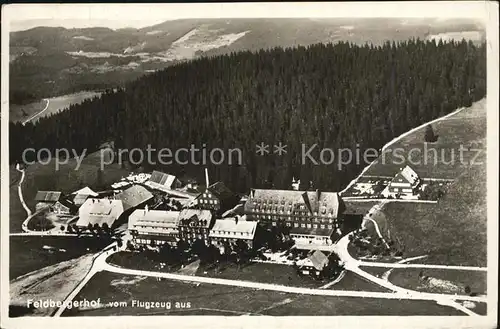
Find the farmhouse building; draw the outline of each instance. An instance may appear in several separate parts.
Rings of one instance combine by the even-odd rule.
[[[248,248],[252,249],[258,222],[250,221],[246,221],[234,219],[217,219],[209,234],[212,244],[220,248],[221,247],[234,245],[240,243],[244,243]]]
[[[135,208],[153,199],[155,196],[144,187],[139,185],[133,185],[133,186],[114,196],[116,200],[121,200],[123,204],[124,211],[127,211],[131,209]]]
[[[180,213],[176,211],[164,211],[158,210],[136,209],[129,217],[128,227],[133,239],[134,243],[141,246],[148,245],[162,245],[166,243],[172,246],[176,246],[179,239],[179,231],[178,227],[179,215]]]
[[[209,237],[209,230],[213,223],[213,219],[211,211],[207,210],[193,209],[185,209],[180,211],[178,224],[179,230],[179,235],[181,239],[189,243],[191,243],[198,239],[207,242]]]
[[[112,228],[116,221],[124,211],[122,200],[102,199],[89,198],[85,202],[79,209],[79,219],[75,225],[85,230],[90,224],[94,226],[97,225],[102,228],[106,226]]]
[[[212,210],[215,214],[220,214],[232,208],[237,205],[239,201],[239,197],[234,193],[222,182],[217,182],[217,183],[210,185],[204,192],[200,194],[194,199],[192,203],[192,207],[199,209]]]
[[[415,171],[411,167],[407,166],[399,172],[396,175],[389,184],[383,194],[387,196],[401,196],[402,198],[413,197],[417,197],[418,193],[418,189],[421,183],[421,180]]]
[[[61,197],[61,192],[57,191],[38,191],[35,197],[35,201],[37,202],[36,207],[37,211],[43,208],[46,208],[51,206],[55,204]]]
[[[295,248],[301,250],[313,250],[332,251],[334,243],[332,238],[336,237],[336,230],[332,225],[328,224],[324,224],[313,222],[310,229],[305,223],[306,227],[302,227],[302,222],[299,227],[292,227],[289,232],[290,238],[294,240],[295,244]]]
[[[327,273],[329,269],[330,261],[329,257],[323,252],[319,250],[315,250],[310,252],[306,258],[297,262],[298,270],[304,275],[308,275],[317,278],[321,277]]]

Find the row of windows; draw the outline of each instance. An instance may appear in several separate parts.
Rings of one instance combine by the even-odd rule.
[[[256,219],[271,220],[278,220],[299,221],[312,221],[333,223],[335,221],[334,217],[320,218],[322,217],[307,216],[279,215],[259,214],[253,214],[253,215]]]
[[[303,228],[307,228],[311,229],[312,228],[331,229],[335,228],[335,226],[331,224],[322,224],[312,223],[314,224],[308,223],[300,223],[295,222],[294,224],[293,222],[293,227],[298,228],[299,227]],[[289,227],[292,227],[291,223],[290,222],[286,222],[285,225],[285,226]],[[275,226],[279,225],[281,223],[273,222],[272,221],[272,225]]]
[[[332,240],[328,237],[314,237],[307,235],[299,235],[291,234],[292,237],[298,239],[306,239],[315,240],[313,239],[320,241],[330,241]]]
[[[207,199],[200,199],[197,201],[201,204],[218,204],[218,200],[211,199],[205,200]]]
[[[142,239],[135,239],[136,243],[141,244],[151,244],[151,241],[153,241],[158,245],[162,245],[168,242],[164,241],[165,240],[158,240]]]
[[[248,232],[239,232],[241,234],[238,234],[238,232],[236,232],[222,231],[218,230],[216,231],[210,231],[214,233],[214,234],[225,235],[231,235],[236,236],[234,235],[245,236],[250,236],[250,233]]]
[[[162,231],[177,231],[177,228],[173,227],[154,227],[155,230]],[[136,230],[141,228],[143,229],[152,228],[151,226],[135,225],[134,228]]]

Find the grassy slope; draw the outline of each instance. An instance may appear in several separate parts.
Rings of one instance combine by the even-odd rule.
[[[332,297],[300,295],[242,288],[229,286],[225,287],[205,284],[198,286],[192,284],[175,281],[158,281],[153,278],[138,279],[138,277],[118,275],[107,272],[100,272],[84,287],[75,300],[101,298],[101,302],[118,301],[128,301],[128,307],[122,308],[103,308],[95,310],[80,311],[76,310],[66,311],[64,315],[92,316],[115,315],[135,315],[158,314],[192,315],[196,314],[211,315],[237,315],[241,314],[290,315],[429,315],[462,315],[449,307],[440,306],[432,302],[422,301],[388,300],[380,300],[368,298]],[[191,309],[187,311],[156,309],[131,308],[131,302],[134,299],[141,301],[150,301],[191,302]]]
[[[394,176],[406,164],[410,165],[422,178],[443,178],[454,179],[468,168],[468,164],[477,153],[472,150],[463,152],[463,161],[460,160],[459,151],[460,144],[465,148],[480,149],[486,150],[485,138],[486,128],[486,98],[457,114],[432,125],[434,131],[439,137],[437,142],[424,146],[425,127],[416,131],[390,146],[384,153],[367,171],[364,175],[385,176]],[[453,157],[452,152],[457,161],[448,164]],[[433,149],[438,153],[436,158]],[[402,162],[399,156],[405,157]],[[409,153],[412,148],[416,151]]]
[[[22,121],[26,120],[37,113],[38,113],[44,109],[47,103],[44,99],[31,103],[23,105],[19,105],[11,104],[9,106],[9,121],[15,122]],[[24,116],[23,110],[26,114]]]
[[[111,242],[101,239],[97,239],[89,237],[81,238],[58,236],[11,236],[9,242],[10,243],[9,254],[10,259],[9,272],[10,280],[19,276],[57,263],[75,258],[84,254],[97,251]],[[54,250],[54,251],[43,249],[44,244],[58,249],[65,249],[65,252]]]
[[[438,204],[388,203],[383,210],[385,223],[381,223],[383,232],[387,233],[386,226],[390,229],[391,235],[404,241],[406,256],[430,255],[425,261],[430,263],[486,266],[486,165],[471,165],[460,162],[449,165],[440,163],[433,165],[412,166],[422,177],[447,178],[455,179],[445,195]],[[485,162],[486,150],[485,134],[486,120],[485,99],[460,113],[434,125],[434,129],[440,136],[435,148],[442,149],[458,149],[460,144],[484,150],[475,162]],[[410,147],[423,147],[423,130],[406,137],[399,144],[406,149]],[[377,164],[366,174],[392,175],[397,170],[396,166],[388,164],[383,165]],[[476,152],[465,152],[465,159],[470,159]]]
[[[467,286],[471,287],[471,291],[480,294],[486,294],[487,272],[465,271],[432,269],[423,269],[422,271],[424,275],[443,280],[451,281],[456,284],[463,287]],[[394,269],[388,279],[394,284],[406,288],[414,290],[420,290],[416,288],[421,285],[418,275],[421,269]]]

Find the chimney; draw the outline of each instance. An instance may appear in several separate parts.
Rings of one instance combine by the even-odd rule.
[[[319,212],[320,201],[320,197],[321,193],[319,189],[316,189],[316,201],[315,208],[314,210]]]
[[[148,205],[145,205],[145,213],[149,212],[148,211]]]
[[[208,170],[209,169],[205,168],[205,173],[206,185],[207,189],[209,185],[209,181]]]

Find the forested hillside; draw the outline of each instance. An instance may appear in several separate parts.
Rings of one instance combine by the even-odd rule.
[[[149,144],[155,148],[169,147],[173,150],[190,145],[242,149],[244,165],[240,166],[209,166],[213,179],[221,179],[235,190],[244,191],[250,187],[269,186],[288,188],[293,174],[305,181],[311,180],[316,188],[340,191],[366,164],[351,164],[339,171],[335,163],[330,165],[301,164],[301,146],[317,144],[322,148],[378,148],[391,139],[413,127],[484,97],[486,90],[486,44],[478,46],[470,42],[442,43],[418,40],[361,46],[348,43],[318,44],[306,47],[263,50],[255,53],[243,52],[209,58],[203,58],[173,66],[127,84],[125,89],[104,94],[101,99],[89,100],[59,114],[40,119],[35,125],[10,124],[11,161],[18,161],[24,147],[70,148],[95,150],[102,141],[113,139],[120,148],[144,148]],[[178,174],[202,175],[202,166],[164,167],[160,168]],[[255,145],[261,142],[271,144],[271,154],[264,156],[255,155]],[[272,145],[281,142],[287,145],[287,154],[283,156],[272,155]]]

